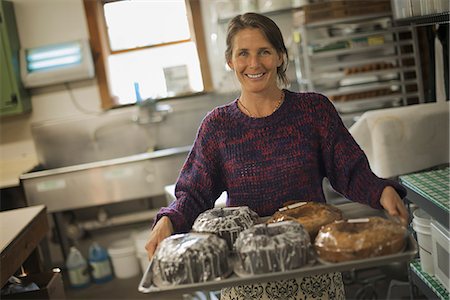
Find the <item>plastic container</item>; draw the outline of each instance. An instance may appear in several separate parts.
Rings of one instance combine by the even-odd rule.
[[[86,260],[78,249],[71,246],[69,254],[66,261],[66,267],[67,267],[70,284],[73,288],[82,288],[87,287],[90,283],[90,277],[88,267]]]
[[[421,209],[416,209],[413,213],[413,228],[417,234],[417,239],[419,247],[419,253],[421,266],[424,271],[431,275],[434,275],[433,259],[432,254],[432,250],[431,229],[430,224],[431,218],[426,212]]]
[[[91,272],[94,283],[102,283],[110,281],[113,277],[112,270],[108,254],[105,248],[101,247],[97,242],[93,242],[89,249],[89,264],[91,268]]]
[[[140,263],[141,270],[144,275],[147,269],[149,262],[148,256],[146,251],[145,246],[148,240],[150,234],[150,230],[146,229],[133,235],[134,242],[136,253],[136,255]]]
[[[136,255],[135,247],[133,243],[130,239],[123,239],[115,242],[111,244],[108,248],[108,252],[110,256],[115,275],[118,278],[128,278],[136,276],[139,274],[139,262]]]
[[[432,219],[431,224],[432,248],[432,252],[434,272],[435,277],[441,282],[450,293],[450,271],[449,265],[450,249],[450,231],[441,224]]]

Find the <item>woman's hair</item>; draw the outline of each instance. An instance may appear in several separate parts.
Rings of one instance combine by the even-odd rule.
[[[259,29],[266,38],[275,49],[279,55],[281,55],[283,62],[277,69],[278,81],[285,86],[289,86],[289,81],[286,75],[286,71],[288,66],[288,54],[281,31],[274,21],[263,15],[255,13],[246,13],[242,15],[238,15],[231,20],[228,26],[226,42],[226,46],[225,57],[227,62],[231,60],[233,44],[233,40],[237,33],[244,29],[251,28]]]

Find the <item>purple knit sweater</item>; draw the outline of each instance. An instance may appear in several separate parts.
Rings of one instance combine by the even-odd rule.
[[[384,186],[392,185],[403,198],[407,192],[398,183],[377,177],[370,169],[367,158],[343,124],[333,105],[325,96],[315,93],[296,93],[285,90],[285,100],[279,109],[267,117],[255,119],[249,117],[240,111],[235,100],[229,104],[216,108],[207,115],[202,122],[192,149],[180,173],[176,186],[176,200],[168,207],[160,209],[155,222],[163,216],[169,216],[176,232],[189,232],[196,217],[202,212],[213,207],[215,201],[224,190],[228,193],[227,206],[248,206],[261,216],[271,215],[287,201],[293,200],[325,202],[322,183],[324,177],[328,178],[334,189],[350,200],[370,205],[375,208],[381,208],[379,201]]]

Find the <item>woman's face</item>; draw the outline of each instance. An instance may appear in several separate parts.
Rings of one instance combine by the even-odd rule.
[[[265,37],[259,29],[247,28],[238,32],[233,39],[231,58],[228,62],[229,67],[234,70],[243,90],[249,92],[262,92],[277,87],[277,69],[282,63],[282,58],[275,49]]]

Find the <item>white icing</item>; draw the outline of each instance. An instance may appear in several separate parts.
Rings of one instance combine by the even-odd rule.
[[[160,278],[164,284],[177,284],[202,282],[220,277],[229,272],[229,268],[227,259],[229,252],[225,241],[212,234],[186,233],[188,234],[179,234],[171,236],[162,241],[158,247],[154,257],[154,262],[153,273]]]
[[[256,225],[242,232],[239,236],[235,243],[236,249],[244,270],[253,274],[290,270],[301,267],[309,261],[309,250],[311,246],[309,234],[300,223],[290,221],[286,221],[276,223]]]
[[[252,226],[258,218],[257,214],[246,206],[240,207],[214,208],[200,214],[195,221],[192,228],[196,232],[201,232],[214,233],[227,240],[230,249],[232,249],[235,240],[240,232]]]

